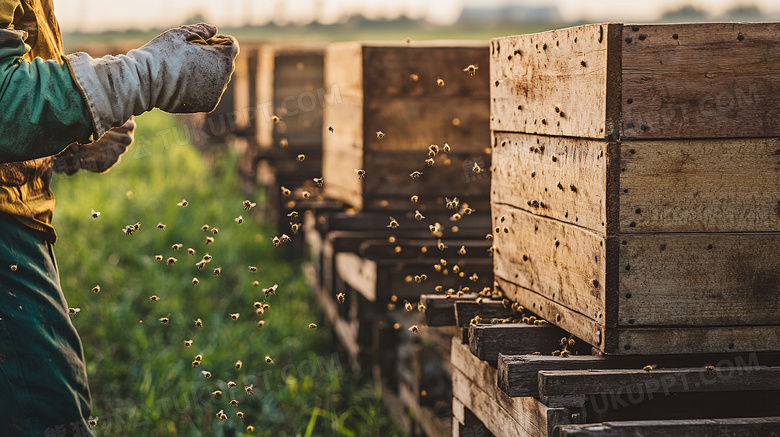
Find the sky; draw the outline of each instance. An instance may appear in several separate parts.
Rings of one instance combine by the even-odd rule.
[[[395,17],[401,14],[425,19],[438,24],[449,24],[455,21],[464,7],[478,7],[499,6],[507,4],[540,5],[556,5],[565,20],[641,22],[656,20],[664,10],[675,8],[682,4],[691,4],[717,14],[737,4],[755,4],[769,12],[780,13],[780,3],[775,0],[645,0],[637,1],[615,0],[262,0],[235,0],[231,1],[197,0],[135,0],[131,2],[99,0],[54,0],[55,9],[62,28],[66,32],[78,30],[91,31],[114,29],[167,27],[182,23],[196,13],[202,13],[212,22],[220,26],[251,24],[261,24],[276,16],[281,16],[292,22],[307,22],[316,18],[324,22],[332,22],[349,13],[361,13],[369,17]]]

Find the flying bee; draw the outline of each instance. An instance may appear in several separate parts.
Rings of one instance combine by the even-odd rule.
[[[274,115],[271,117],[271,121],[275,124],[278,124],[280,122],[280,118],[278,116]]]
[[[173,257],[169,257],[167,260],[167,265],[171,266],[172,265],[176,264],[177,260],[177,259]]]
[[[303,154],[299,154],[297,157],[297,160],[300,162],[304,162],[306,158],[307,157]]]
[[[273,359],[269,356],[267,356],[266,355],[265,360],[267,364],[272,364],[274,363]]]
[[[159,302],[159,297],[155,295],[151,295],[153,296],[150,296],[150,301],[155,303]]]
[[[482,172],[482,168],[479,166],[477,162],[474,162],[474,164],[472,168],[472,170],[475,174],[479,174]]]
[[[237,321],[239,317],[239,313],[231,313],[230,316],[233,321]]]
[[[463,71],[468,73],[469,76],[475,76],[478,68],[479,68],[478,65],[472,64],[470,65],[468,65]]]
[[[410,177],[415,180],[419,179],[423,174],[424,173],[417,171],[415,171],[410,174]]]
[[[463,213],[467,215],[471,215],[474,211],[472,208],[466,207],[465,209],[464,207]]]
[[[254,426],[250,425],[249,426],[248,425],[246,429],[247,431],[248,432],[254,432],[255,429]]]
[[[200,372],[203,374],[204,378],[210,378],[212,376],[211,372],[203,370],[203,371]]]
[[[211,227],[207,224],[205,224],[200,228],[204,231],[208,231],[210,228]]]
[[[194,360],[193,362],[192,360],[192,364],[191,362],[193,368],[196,368],[200,366],[201,362],[196,360]]]
[[[231,389],[235,389],[237,386],[237,384],[233,381],[228,381],[227,386]]]
[[[479,278],[477,274],[478,273],[475,273],[468,278],[473,282],[477,282]]]
[[[229,417],[225,414],[223,413],[218,416],[221,419],[219,420],[226,421],[228,418]]]
[[[182,207],[187,207],[189,203],[188,202],[186,199],[181,199],[183,200],[176,205]]]
[[[263,289],[263,291],[266,297],[270,296],[271,294],[276,295],[276,292],[278,288],[278,284],[274,284],[272,287],[265,289]]]
[[[259,281],[253,281],[252,284],[254,287],[258,287],[260,285]]]
[[[645,365],[642,370],[646,372],[648,374],[650,374],[653,368],[653,366],[651,365]]]
[[[260,320],[259,322],[258,320],[257,326],[260,328],[264,327],[265,323],[265,321],[264,320]]]
[[[245,210],[250,210],[256,206],[256,203],[253,203],[249,200],[245,200],[244,199],[243,204]]]
[[[484,298],[481,296],[480,296],[476,299],[476,303],[479,305],[481,305],[483,302]]]
[[[448,246],[446,246],[439,238],[437,245],[437,246],[440,251],[444,251]],[[445,263],[444,265],[446,265]]]
[[[424,304],[420,303],[419,305],[418,303],[418,311],[421,312],[425,312],[426,310],[426,306]]]
[[[239,223],[239,225],[244,223],[244,218],[242,216],[238,216],[238,217],[233,220],[235,220],[238,225]]]
[[[199,283],[200,282],[197,277],[194,277],[192,280],[192,282],[193,286],[197,286]]]
[[[289,146],[289,142],[286,138],[282,138],[279,142],[279,146],[282,148],[285,148]]]
[[[571,347],[575,345],[575,341],[573,338],[568,340],[568,346],[570,346]]]
[[[77,314],[82,310],[79,308],[69,308],[68,311],[69,315],[75,316]]]
[[[254,266],[249,266],[248,269],[250,273],[256,273],[258,270],[258,268]]]
[[[196,253],[195,249],[191,248],[188,248],[187,252],[189,253],[187,254],[194,256]]]
[[[214,258],[209,254],[207,253],[203,256],[202,260],[208,263],[209,262]]]
[[[290,237],[285,234],[282,234],[280,238],[280,241],[283,243],[287,243],[291,241],[292,241]]]
[[[234,399],[235,400],[231,400],[229,404],[232,407],[237,407],[239,405],[239,401]]]
[[[170,247],[175,251],[179,251],[183,246],[182,244],[174,244]]]
[[[205,243],[205,245],[208,245],[214,243],[215,239],[212,237],[207,237]]]
[[[377,139],[380,140],[381,140],[386,136],[384,132],[380,131],[377,131],[376,134]]]
[[[281,239],[280,241],[279,237],[275,236],[272,240],[274,247],[277,247],[281,245]]]
[[[96,427],[98,423],[99,418],[97,417],[90,417],[88,420],[88,425],[91,427]]]
[[[222,395],[223,394],[222,391],[218,390],[217,390],[213,392],[212,391],[212,395],[216,398],[214,399],[219,399]]]
[[[301,195],[304,200],[309,199],[311,197],[311,193],[307,191],[303,190],[305,191],[302,191]]]
[[[211,231],[214,235],[218,235],[219,233],[219,229],[215,227],[211,229]]]
[[[433,289],[437,292],[442,292],[443,288],[443,286],[442,285],[438,285]]]
[[[132,226],[128,226],[122,229],[122,230],[125,235],[129,236],[133,234],[134,230]]]
[[[199,318],[198,318],[194,320],[194,324],[196,328],[202,328],[203,326],[202,320]]]
[[[339,303],[340,304],[344,303],[345,299],[345,294],[343,293],[338,293],[336,297],[337,297],[337,300]]]
[[[164,231],[166,227],[166,225],[161,222],[157,224],[157,230]]]
[[[453,265],[452,268],[453,273],[457,273],[456,274],[460,271],[460,267],[457,265]]]
[[[238,418],[243,420],[244,418],[244,413],[240,411],[236,413],[236,415]]]
[[[298,218],[299,217],[299,213],[297,211],[293,211],[287,215],[291,220],[294,220]]]
[[[420,212],[419,210],[415,210],[415,219],[419,221],[425,218]]]
[[[193,340],[185,340],[184,343],[185,347],[191,347],[193,343]]]
[[[411,75],[410,73],[410,79],[415,82],[417,82],[419,79],[419,75],[417,74],[412,73]]]
[[[241,369],[243,365],[241,360],[238,360],[237,362],[236,360],[235,367],[238,371],[239,370]]]
[[[92,292],[97,294],[98,293],[102,290],[101,289],[100,285],[96,285],[96,286],[92,288]]]
[[[324,183],[323,178],[313,178],[313,182],[319,187],[323,187]]]
[[[413,309],[413,307],[411,303],[407,301],[405,301],[405,310],[409,312],[411,312]]]
[[[310,329],[315,330],[317,329],[317,325],[315,323],[311,323],[308,325]]]
[[[485,238],[487,240],[493,240],[493,234],[487,234]]]
[[[355,171],[359,180],[363,180],[365,178],[366,172],[365,170],[361,169],[355,169]]]
[[[283,195],[286,196],[286,197],[291,195],[291,190],[283,186],[280,188]]]
[[[706,365],[708,366],[705,366],[705,371],[706,369],[707,374],[712,375],[716,374],[715,373],[714,370],[714,366],[710,365]]]
[[[98,219],[101,214],[100,212],[96,211],[93,209],[91,209],[91,217],[94,219]]]
[[[155,261],[162,261],[163,259],[163,255],[155,255],[155,258],[154,256]]]
[[[399,223],[392,217],[390,217],[390,222],[388,226],[386,227],[394,229],[399,227]]]
[[[449,198],[445,198],[446,204],[446,208],[451,210],[455,210],[458,209],[459,203],[459,201],[457,197],[456,197],[451,200]]]
[[[197,268],[201,270],[206,267],[207,262],[204,260],[199,261],[201,262],[196,263]]]
[[[169,326],[170,318],[168,317],[163,317],[159,319],[160,323],[167,326],[168,324]]]
[[[429,157],[431,152],[434,155],[430,157],[432,157],[439,153],[439,149],[438,145],[433,144],[429,146]]]
[[[564,349],[564,350],[560,352],[560,357],[563,358],[568,358],[570,356],[570,352],[569,351]]]
[[[334,133],[335,130],[333,126],[329,126],[328,129],[331,133]]]
[[[421,284],[422,280],[421,276],[417,275],[414,277],[414,281]]]
[[[202,354],[199,354],[194,357],[194,361],[201,362],[202,362],[203,358]]]
[[[428,158],[432,158],[431,159],[435,157],[436,156],[436,152],[432,151],[434,150],[429,150],[428,153]]]
[[[430,159],[426,159],[425,162],[428,166],[434,166],[435,164],[435,160],[432,158],[428,158]]]
[[[461,255],[465,255],[467,253],[465,247],[466,246],[462,246],[459,250],[458,253]]]
[[[413,333],[417,333],[419,329],[418,326],[419,325],[412,325],[408,330]]]
[[[462,217],[460,213],[454,213],[450,218],[451,221],[457,221],[461,220]]]
[[[437,84],[439,87],[443,87],[445,84],[444,80],[440,77],[438,78],[437,79]]]
[[[214,276],[218,276],[221,275],[222,270],[221,267],[216,267],[213,272]]]

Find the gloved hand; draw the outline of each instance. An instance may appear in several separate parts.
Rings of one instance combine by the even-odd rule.
[[[95,60],[85,53],[72,54],[67,57],[72,70],[72,76],[83,94],[93,121],[96,136],[100,137],[112,127],[120,126],[133,115],[139,115],[156,107],[171,113],[210,112],[216,107],[235,68],[235,59],[239,51],[238,41],[231,36],[218,35],[216,26],[202,23],[168,30],[140,48],[119,56],[108,56]]]
[[[110,169],[118,163],[133,141],[136,123],[132,117],[123,126],[112,129],[97,141],[84,145],[77,143],[72,144],[59,154],[53,157],[53,170],[58,173],[63,173],[70,176],[82,169],[97,173],[104,173]]]

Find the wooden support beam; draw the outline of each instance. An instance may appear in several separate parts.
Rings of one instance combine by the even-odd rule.
[[[608,370],[538,371],[539,389],[539,397],[544,404],[551,407],[578,408],[584,405],[589,395],[602,394],[620,394],[625,393],[642,397],[653,394],[717,392],[735,392],[780,390],[780,367],[716,367],[711,370],[701,368],[659,369],[650,371],[621,369]]]
[[[462,296],[454,296],[448,297],[444,295],[425,294],[420,297],[420,302],[426,306],[425,316],[426,318],[426,323],[429,327],[446,326],[457,326],[455,314],[455,302],[468,301],[472,301],[477,298],[477,294],[469,294]]]
[[[701,419],[693,420],[660,420],[613,422],[577,425],[566,425],[555,428],[554,437],[633,437],[637,436],[650,437],[684,436],[689,437],[734,436],[771,436],[780,434],[780,417],[759,417],[757,418]]]
[[[496,325],[469,325],[469,348],[472,354],[482,361],[486,361],[493,366],[497,365],[499,358],[499,354],[532,354],[536,352],[547,355],[556,350],[562,350],[561,339],[570,339],[570,334],[554,325],[502,324]],[[572,346],[567,346],[567,350],[573,355],[590,354],[591,346],[578,339],[572,338],[576,343]]]
[[[522,314],[510,308],[505,308],[501,300],[485,299],[480,304],[475,301],[457,301],[455,304],[455,316],[457,326],[468,326],[470,322],[474,317],[479,316],[483,318],[483,320],[488,321],[493,318],[520,318]]]

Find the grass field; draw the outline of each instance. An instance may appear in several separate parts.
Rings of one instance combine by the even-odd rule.
[[[242,208],[243,197],[236,185],[236,157],[225,151],[211,168],[195,148],[183,141],[164,141],[178,127],[175,117],[156,112],[139,117],[136,141],[119,166],[105,175],[79,174],[70,178],[56,178],[53,185],[57,200],[55,223],[60,238],[56,246],[63,288],[70,307],[82,308],[73,320],[83,339],[99,435],[188,436],[386,436],[399,435],[373,386],[350,373],[346,358],[336,353],[336,343],[297,267],[272,246],[270,228]],[[271,306],[261,318],[255,314],[254,301],[264,301]],[[140,221],[141,231],[127,237],[120,229]],[[201,271],[196,264],[208,252],[214,259]],[[279,283],[277,295],[266,298],[262,289]],[[205,224],[219,228],[218,236],[200,229]],[[197,353],[203,356],[201,365],[194,369],[192,363]],[[102,212],[98,220],[90,217],[90,208]],[[215,416],[222,409],[229,418],[223,422]],[[178,258],[176,265],[166,266],[168,256]],[[224,392],[219,400],[210,394],[216,389]],[[253,396],[244,391],[248,384],[255,386]],[[176,205],[184,198],[190,203],[185,209]],[[246,220],[241,226],[233,220],[241,214]],[[207,235],[216,238],[213,244],[205,246]],[[159,221],[166,225],[164,232],[155,228]],[[202,319],[203,327],[197,329],[193,320]],[[181,251],[173,251],[172,244],[183,244]],[[256,427],[254,433],[245,433],[248,425]],[[159,320],[164,317],[171,319],[166,327]],[[228,381],[236,381],[236,389],[228,388]],[[249,266],[258,266],[258,273],[250,273]],[[212,273],[216,267],[222,268],[219,277]],[[187,254],[187,248],[195,248],[195,256]],[[92,293],[93,286],[100,285],[100,293]],[[231,313],[240,313],[238,320],[231,320]],[[192,347],[185,347],[184,340],[193,340]],[[230,400],[238,400],[238,407],[229,406]],[[157,254],[164,256],[163,262],[154,261]],[[243,364],[239,371],[234,364],[239,359]],[[319,325],[319,329],[309,329],[310,322]],[[268,365],[266,355],[275,361]],[[193,286],[194,276],[201,282]]]

